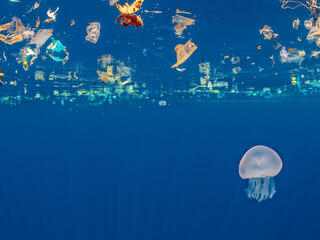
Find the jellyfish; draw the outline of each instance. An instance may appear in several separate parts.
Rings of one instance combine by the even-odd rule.
[[[239,170],[239,174],[242,179],[248,179],[248,187],[245,191],[248,197],[255,199],[260,202],[269,198],[270,199],[273,197],[276,191],[274,177],[281,171],[282,167],[282,162],[279,156],[275,151],[268,147],[259,145],[253,147],[247,151],[240,161]]]

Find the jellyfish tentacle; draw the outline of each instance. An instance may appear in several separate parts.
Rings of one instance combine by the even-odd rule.
[[[260,178],[257,178],[256,181],[256,187],[254,193],[254,198],[257,199],[260,197],[261,191],[262,182]]]
[[[258,202],[260,202],[269,198],[270,195],[269,194],[270,190],[269,192],[270,177],[266,177],[262,179],[262,187],[260,193],[260,199],[259,197]]]
[[[252,198],[252,194],[253,190],[255,187],[255,183],[254,179],[249,179],[248,182],[248,188],[246,189],[245,190],[246,195],[250,198]]]
[[[269,199],[271,199],[274,195],[276,193],[275,182],[273,178],[271,176],[270,181],[270,188]]]
[[[249,198],[258,199],[260,195],[261,181],[261,179],[259,178],[251,178],[250,180],[249,178],[249,183],[248,187],[245,191],[247,195]]]
[[[274,195],[276,193],[275,184],[273,177],[266,177],[264,178],[253,178],[249,179],[249,182],[248,187],[245,191],[248,197],[256,200],[259,202],[261,202],[268,199],[268,198],[271,199]]]

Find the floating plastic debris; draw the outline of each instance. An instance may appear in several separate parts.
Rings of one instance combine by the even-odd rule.
[[[37,48],[33,49],[32,48],[27,46],[27,47],[22,48],[20,52],[22,65],[23,65],[23,69],[26,71],[28,71],[30,66],[33,65],[34,62],[38,55],[38,51]]]
[[[45,81],[45,73],[42,71],[37,70],[36,72],[35,70],[34,76],[35,80],[40,81],[38,80]]]
[[[267,25],[266,25],[261,29],[259,30],[260,34],[264,36],[264,39],[266,39],[270,40],[273,36],[273,31],[271,27]]]
[[[0,84],[3,85],[4,85],[3,81],[4,75],[4,71],[1,67],[0,69]]]
[[[20,19],[16,18],[13,18],[13,21],[2,25],[0,27],[0,32],[5,31],[7,31],[7,35],[0,34],[0,41],[1,41],[7,44],[11,45],[15,43],[23,41],[24,37],[23,38],[23,33],[25,30],[25,28],[23,24]]]
[[[300,25],[300,21],[298,17],[297,19],[293,21],[292,25],[293,29],[298,30]]]
[[[36,34],[31,40],[29,43],[30,44],[35,44],[38,49],[40,49],[45,42],[53,35],[53,29],[40,29]]]
[[[232,57],[231,59],[231,63],[234,65],[240,63],[240,59],[237,55],[236,57]]]
[[[48,9],[47,14],[47,15],[49,18],[45,20],[46,23],[53,22],[51,21],[56,21],[56,15],[59,9],[59,7],[57,7],[55,11],[53,11],[50,9]]]
[[[175,34],[180,36],[181,34],[182,36],[183,32],[187,27],[187,26],[194,25],[195,21],[194,19],[188,18],[180,15],[176,15],[172,17],[172,22],[177,24],[174,26],[175,32]]]
[[[48,46],[46,50],[47,55],[56,62],[62,62],[63,64],[63,65],[67,62],[69,58],[69,54],[64,45],[58,40],[55,40],[52,36],[51,38],[51,42]],[[63,52],[65,53],[65,57],[64,58],[60,57],[60,53]]]
[[[178,9],[176,9],[176,13],[179,14],[191,14],[189,15],[193,14],[191,12],[183,11],[182,11]]]
[[[127,3],[126,3],[122,6],[118,4],[116,4],[116,6],[121,13],[118,17],[115,22],[116,23],[121,19],[120,23],[122,27],[126,27],[130,25],[138,27],[143,27],[143,22],[140,15],[133,14],[138,11],[142,4],[144,0],[136,0],[130,5]]]
[[[121,18],[120,25],[121,23],[121,27],[126,27],[130,25],[138,27],[143,27],[143,22],[140,15],[132,14],[133,15],[122,14],[116,19],[115,23],[117,23]]]
[[[120,4],[116,4],[116,6],[118,9],[122,14],[126,14],[129,15],[134,13],[138,11],[144,1],[145,0],[136,0],[130,5],[126,2],[122,7]]]
[[[110,6],[114,6],[114,4],[115,4],[120,0],[109,0],[109,4]]]
[[[84,38],[88,41],[94,44],[96,44],[100,36],[100,23],[98,22],[93,22],[89,24],[86,29],[87,33],[87,36]]]
[[[237,74],[242,70],[241,67],[234,67],[232,70],[233,73],[236,74]]]
[[[160,100],[158,103],[159,106],[162,107],[167,106],[167,102],[164,100]]]
[[[107,65],[111,64],[114,60],[114,58],[109,54],[104,54],[106,55],[102,55],[97,61],[100,66],[104,69],[107,69]]]
[[[156,10],[144,10],[145,13],[149,13],[160,14],[164,12],[157,10]]]
[[[192,41],[191,43],[191,38],[185,45],[179,44],[175,47],[175,49],[177,56],[177,63],[171,66],[173,67],[170,68],[175,68],[177,67],[186,61],[193,53],[197,48],[197,47]]]

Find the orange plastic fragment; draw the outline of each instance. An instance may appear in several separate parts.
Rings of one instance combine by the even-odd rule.
[[[171,68],[175,68],[177,67],[186,61],[193,53],[198,47],[192,42],[191,43],[191,38],[185,45],[179,44],[175,47],[175,49],[177,56],[177,63],[172,66]]]
[[[296,52],[296,48],[288,48],[288,53],[292,54],[292,53]]]
[[[39,15],[36,22],[36,28],[38,28],[40,24],[40,20]]]
[[[115,22],[116,23],[121,19],[122,19],[120,22],[121,26],[124,27],[131,25],[138,27],[143,27],[143,23],[140,15],[132,14],[138,11],[142,4],[144,0],[136,0],[130,5],[127,3],[126,3],[122,6],[118,4],[116,4],[116,6],[121,13],[118,17]]]
[[[99,81],[100,80],[105,83],[107,83],[111,81],[111,83],[113,79],[111,79],[111,76],[106,72],[101,71],[97,70],[97,73],[99,77]]]
[[[267,25],[265,25],[261,30],[260,28],[259,33],[262,35],[264,35],[264,39],[266,39],[270,40],[273,36],[273,31],[271,27]]]
[[[47,20],[46,18],[45,23],[49,23],[55,20],[51,18],[48,19]]]
[[[126,27],[130,25],[132,25],[138,27],[143,27],[143,22],[140,15],[132,14],[133,15],[126,14],[122,14],[116,19],[115,23],[116,23],[121,19],[120,23],[122,27]]]
[[[10,45],[14,44],[14,43],[23,41],[23,36],[22,34],[25,30],[25,28],[21,21],[21,20],[16,18],[11,22],[0,26],[0,32],[2,31],[6,31],[9,33],[6,35],[0,34],[0,41]]]
[[[178,9],[176,9],[176,13],[179,14],[193,14],[190,12],[182,11]]]

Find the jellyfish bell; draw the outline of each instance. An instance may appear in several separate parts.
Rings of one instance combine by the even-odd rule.
[[[254,178],[273,177],[277,175],[281,170],[282,166],[282,162],[279,156],[275,151],[268,147],[259,145],[254,147],[253,147],[247,151],[243,157],[240,162],[239,169],[239,173],[242,179]]]
[[[260,202],[269,198],[270,199],[273,197],[276,191],[275,186],[274,177],[279,174],[282,168],[282,163],[281,159],[277,153],[269,147],[259,145],[253,147],[246,152],[242,158],[239,165],[239,174],[242,179],[248,179],[248,187],[245,191],[248,197],[255,199]]]

